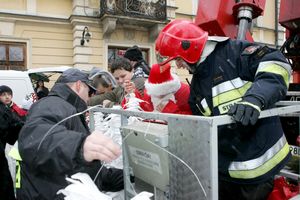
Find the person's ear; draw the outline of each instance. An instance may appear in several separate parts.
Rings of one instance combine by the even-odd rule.
[[[79,92],[82,86],[82,83],[79,79],[75,84],[75,88],[77,92]]]

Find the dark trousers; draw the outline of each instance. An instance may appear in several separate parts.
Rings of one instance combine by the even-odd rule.
[[[11,175],[9,169],[8,163],[6,158],[5,155],[4,149],[0,146],[0,199],[7,200],[15,200],[13,183]]]
[[[219,200],[228,200],[232,199],[237,200],[266,200],[273,189],[273,178],[265,182],[258,184],[239,184],[223,181],[219,181]]]

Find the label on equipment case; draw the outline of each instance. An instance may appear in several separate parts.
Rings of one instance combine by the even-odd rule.
[[[151,152],[136,148],[132,146],[129,146],[129,148],[131,156],[132,161],[138,165],[152,170],[161,174],[162,174],[161,164],[160,160],[159,155]]]

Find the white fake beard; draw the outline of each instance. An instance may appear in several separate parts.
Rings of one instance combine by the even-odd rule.
[[[162,103],[167,102],[171,101],[170,100],[174,102],[175,104],[176,102],[175,97],[173,93],[169,93],[171,94],[168,94],[162,97],[154,96],[152,94],[151,99],[154,109],[154,111],[158,111],[156,109],[156,107]]]

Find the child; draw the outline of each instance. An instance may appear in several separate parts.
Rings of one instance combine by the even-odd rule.
[[[3,86],[0,86],[0,101],[9,108],[10,108],[11,111],[15,113],[24,120],[27,113],[28,112],[21,108],[16,104],[12,101],[13,93],[11,88],[5,85],[1,85]]]

